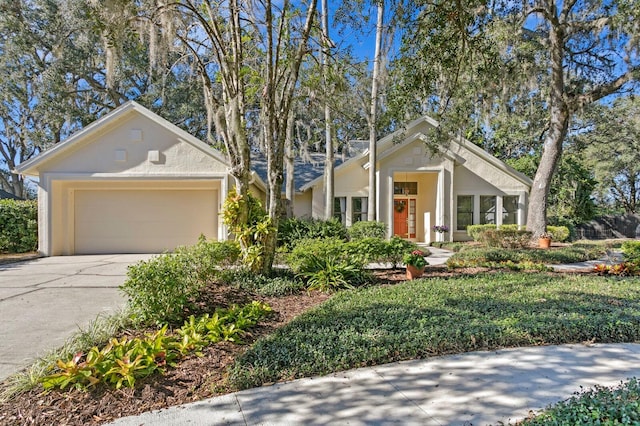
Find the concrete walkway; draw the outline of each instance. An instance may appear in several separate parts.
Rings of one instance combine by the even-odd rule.
[[[0,265],[0,382],[48,351],[60,346],[80,327],[85,326],[99,314],[113,312],[126,302],[117,287],[125,281],[127,266],[143,259],[148,259],[152,255],[91,255],[87,256],[65,256],[42,258],[21,262]]]
[[[493,352],[479,352],[389,364],[339,373],[324,377],[304,379],[257,388],[189,404],[120,419],[110,424],[120,426],[159,425],[323,425],[329,424],[368,425],[481,425],[513,422],[526,417],[530,410],[537,410],[567,398],[584,388],[590,388],[595,385],[612,386],[629,377],[640,377],[640,344],[625,344],[603,345],[586,345],[546,346],[510,349]]]

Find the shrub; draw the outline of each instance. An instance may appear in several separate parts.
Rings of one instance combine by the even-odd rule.
[[[486,231],[491,230],[512,231],[518,231],[518,225],[510,224],[502,225],[498,228],[496,224],[483,224],[481,225],[469,225],[467,228],[467,232],[469,236],[473,238],[473,240],[478,242],[482,241],[482,234]]]
[[[347,231],[348,235],[351,240],[357,240],[367,238],[372,238],[385,239],[386,237],[387,229],[385,224],[380,222],[370,221],[362,221],[354,223]]]
[[[551,233],[553,240],[560,242],[564,242],[568,240],[570,236],[570,231],[568,227],[564,226],[547,226],[547,232]]]
[[[287,263],[295,274],[300,274],[313,269],[316,261],[316,256],[332,257],[339,260],[348,260],[352,263],[357,262],[359,267],[363,267],[365,262],[364,258],[351,260],[347,244],[343,239],[329,238],[325,239],[305,239],[298,242],[290,253],[286,255]]]
[[[633,263],[640,264],[640,241],[625,241],[622,245],[622,251],[626,260]]]
[[[23,253],[37,250],[38,239],[37,230],[37,202],[33,200],[24,201],[20,200],[0,200],[0,253]]]
[[[317,290],[325,292],[343,289],[353,289],[355,286],[363,284],[368,280],[368,276],[361,267],[346,260],[331,256],[312,255],[308,269],[300,274],[307,279],[308,290]]]
[[[531,232],[522,230],[504,229],[487,229],[480,233],[480,241],[489,247],[497,248],[497,247],[514,249],[519,248],[525,248],[529,246],[532,236]]]
[[[384,263],[389,262],[391,246],[388,241],[382,239],[371,237],[361,239],[353,240],[345,244],[345,248],[350,258],[359,264],[378,263]]]
[[[394,236],[389,240],[388,244],[387,261],[393,264],[394,267],[396,267],[402,263],[403,257],[406,253],[409,253],[420,248],[414,243],[396,236]],[[426,250],[422,250],[425,254],[425,256],[429,256],[431,254]]]
[[[305,219],[291,218],[280,220],[278,228],[278,245],[285,248],[287,250],[291,250],[300,240],[311,239],[320,239],[333,238],[347,240],[347,231],[344,225],[336,219],[331,219],[327,221],[318,219]]]
[[[190,302],[219,270],[218,266],[227,266],[236,262],[240,253],[239,246],[234,242],[208,242],[201,239],[199,243],[190,247],[180,247],[172,254],[167,253],[153,258],[147,261],[142,261],[128,268],[127,279],[120,288],[127,295],[129,304],[138,320],[147,323],[155,323],[174,322],[183,320],[184,311]]]

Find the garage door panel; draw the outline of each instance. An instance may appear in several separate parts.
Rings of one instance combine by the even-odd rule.
[[[208,190],[76,190],[75,195],[74,233],[75,239],[75,252],[79,254],[100,253],[157,253],[173,249],[178,246],[195,243],[201,234],[215,239],[217,207],[216,191]]]

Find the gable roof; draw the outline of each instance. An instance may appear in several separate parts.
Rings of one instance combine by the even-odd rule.
[[[417,138],[424,140],[428,137],[419,131],[419,127],[424,124],[436,128],[439,124],[436,120],[428,116],[424,116],[412,121],[402,128],[393,132],[378,140],[377,147],[378,152],[377,159],[382,159],[398,150],[404,146],[412,142]],[[482,159],[515,179],[528,186],[532,186],[533,182],[528,176],[516,170],[465,138],[458,137],[451,140],[453,142],[477,155]],[[364,161],[363,166],[367,165],[369,152],[368,149],[363,152],[351,158],[336,168],[339,169],[357,161]],[[442,155],[463,163],[462,157],[450,149],[450,147],[440,146],[438,149]],[[321,176],[301,186],[301,191],[305,191],[310,188],[316,185],[322,180]],[[400,138],[401,142],[397,143]]]
[[[105,127],[118,121],[134,113],[138,113],[175,134],[178,139],[189,144],[225,165],[229,164],[225,156],[221,153],[187,132],[134,101],[129,101],[117,108],[73,134],[65,140],[44,151],[37,156],[17,166],[16,171],[21,174],[28,175],[37,175],[40,167],[58,158],[62,155],[71,151],[80,143],[98,132]]]

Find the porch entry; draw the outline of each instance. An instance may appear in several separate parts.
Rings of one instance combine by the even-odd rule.
[[[427,217],[435,217],[437,210],[438,178],[438,172],[422,171],[415,171],[399,172],[393,172],[392,215],[393,235],[401,238],[419,242],[432,241],[433,236],[430,228],[432,224]]]

